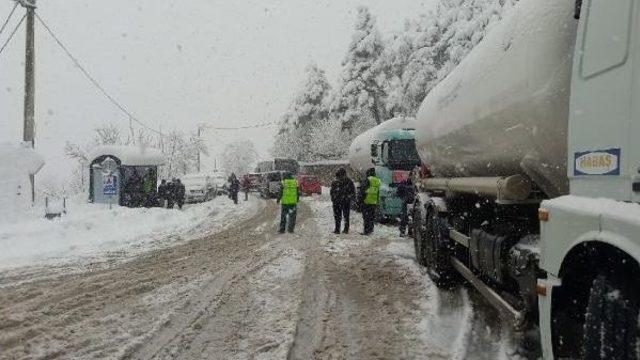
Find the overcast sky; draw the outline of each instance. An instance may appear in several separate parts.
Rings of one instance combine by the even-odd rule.
[[[367,5],[377,19],[382,34],[401,29],[405,20],[431,9],[433,0],[283,0],[277,1],[255,0],[142,0],[136,1],[38,0],[38,12],[44,20],[105,88],[137,117],[151,126],[169,130],[195,131],[197,124],[206,123],[215,126],[243,126],[279,119],[303,76],[305,65],[313,61],[326,71],[333,86],[339,76],[340,64],[351,37],[357,5]],[[82,143],[87,141],[96,125],[110,121],[127,128],[128,120],[87,81],[40,26],[36,24],[37,87],[36,96],[36,147],[46,158],[47,164],[38,176],[64,178],[74,164],[64,158],[62,148],[66,140]],[[0,141],[22,140],[24,25],[0,58]],[[222,132],[208,131],[206,137],[213,153],[220,151],[226,142],[244,138],[254,140],[260,152],[267,154],[276,127],[266,129]],[[0,20],[4,21],[13,5],[12,0],[0,0]],[[24,12],[19,8],[10,24],[0,37],[1,44]],[[205,157],[205,166],[211,167],[214,159]]]

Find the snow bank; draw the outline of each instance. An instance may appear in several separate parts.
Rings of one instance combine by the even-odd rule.
[[[130,254],[172,244],[189,237],[189,231],[208,222],[213,223],[206,228],[211,231],[216,231],[233,224],[238,220],[255,214],[260,204],[255,198],[248,202],[242,202],[235,207],[229,199],[219,197],[212,201],[187,207],[183,210],[156,208],[129,208],[116,206],[111,209],[105,204],[69,204],[68,214],[62,218],[50,221],[40,218],[28,218],[23,221],[0,225],[0,271],[14,267],[43,265],[55,263],[61,263],[89,258],[93,260],[113,256],[115,251],[119,254]]]
[[[22,216],[29,211],[31,202],[31,187],[29,179],[29,174],[35,174],[44,164],[43,158],[25,143],[21,144],[13,143],[0,142],[0,224],[14,221]]]

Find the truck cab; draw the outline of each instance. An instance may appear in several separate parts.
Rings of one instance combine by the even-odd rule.
[[[408,177],[410,171],[421,164],[420,158],[416,150],[415,143],[415,135],[413,129],[392,129],[379,132],[371,145],[371,156],[373,164],[376,170],[376,174],[381,180],[379,214],[381,217],[390,219],[400,216],[402,209],[402,200],[396,194],[396,190],[395,185]]]
[[[638,0],[585,0],[576,2],[579,23],[573,61],[568,129],[567,173],[570,184],[570,194],[541,203],[540,267],[546,274],[538,283],[543,292],[539,297],[540,325],[544,358],[587,357],[594,354],[603,358],[637,358],[638,354],[630,346],[638,346],[638,315],[640,296],[640,202],[640,142],[636,139],[640,133],[640,103],[637,96],[640,90],[639,51],[638,43],[640,8]]]

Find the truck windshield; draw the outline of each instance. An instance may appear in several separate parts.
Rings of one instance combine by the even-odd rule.
[[[405,140],[396,140],[389,142],[389,153],[387,161],[387,166],[394,170],[410,170],[421,164],[420,158],[416,149],[415,140],[411,139],[407,139]]]

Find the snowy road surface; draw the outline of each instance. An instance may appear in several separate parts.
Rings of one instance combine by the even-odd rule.
[[[104,358],[148,359],[505,359],[510,351],[508,331],[500,329],[496,314],[471,292],[461,287],[448,293],[437,290],[413,260],[412,242],[398,237],[394,228],[378,227],[374,237],[330,234],[332,223],[329,204],[318,199],[305,199],[299,209],[298,227],[295,234],[276,235],[277,206],[274,202],[256,205],[260,210],[245,218],[227,220],[229,226],[212,231],[201,228],[207,234],[193,240],[143,253],[125,261],[87,265],[82,271],[66,272],[56,268],[40,269],[36,275],[29,269],[0,272],[0,359]],[[355,220],[352,231],[360,230],[361,223]]]

